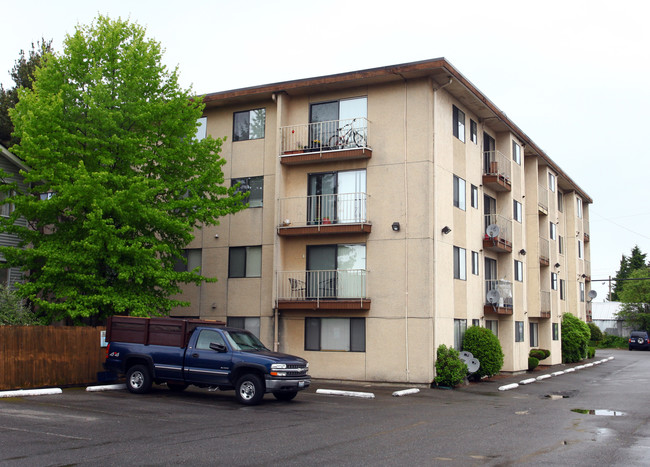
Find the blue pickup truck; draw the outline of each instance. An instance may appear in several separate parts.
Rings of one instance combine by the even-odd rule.
[[[182,391],[189,385],[227,390],[234,389],[237,400],[244,405],[254,405],[260,403],[265,393],[270,392],[279,400],[288,401],[294,398],[299,391],[309,387],[308,362],[300,357],[269,351],[253,334],[245,330],[227,327],[224,322],[169,318],[143,318],[112,316],[107,323],[107,354],[104,366],[107,371],[126,376],[126,384],[129,391],[137,394],[149,392],[153,383],[165,383],[171,391]]]

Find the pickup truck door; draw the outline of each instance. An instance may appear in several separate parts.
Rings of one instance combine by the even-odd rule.
[[[221,344],[227,349],[229,349],[222,335],[219,331],[210,329],[200,330],[194,346],[188,346],[185,358],[185,366],[184,375],[187,382],[192,383],[214,385],[225,385],[230,384],[229,378],[232,368],[232,352],[229,350],[226,352],[219,352],[210,348],[211,343]]]

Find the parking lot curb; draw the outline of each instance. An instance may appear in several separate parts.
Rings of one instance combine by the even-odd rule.
[[[90,386],[86,388],[87,393],[88,392],[99,392],[103,391],[120,390],[126,389],[126,385],[124,384],[112,384],[112,385]]]
[[[412,389],[408,389],[396,391],[392,393],[392,396],[397,397],[405,396],[406,395],[415,394],[420,392],[420,390],[416,388],[410,388]]]
[[[46,395],[61,394],[63,389],[57,388],[46,388],[44,389],[17,390],[9,391],[0,391],[0,398],[19,397]]]
[[[324,389],[317,389],[315,394],[331,395],[349,397],[353,397],[370,399],[374,399],[375,397],[374,393],[361,392],[349,391],[336,390]]]

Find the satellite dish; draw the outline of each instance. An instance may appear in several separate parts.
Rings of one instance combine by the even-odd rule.
[[[597,297],[597,292],[594,290],[590,290],[588,293],[588,297],[591,299],[593,299]]]
[[[460,360],[466,364],[468,369],[468,373],[475,373],[480,367],[480,363],[471,353],[466,351],[461,351],[459,355]]]
[[[496,224],[490,224],[486,229],[486,234],[491,238],[497,238],[500,232],[500,227]]]
[[[473,358],[473,354],[471,352],[465,351],[461,351],[459,354],[460,359],[464,361],[467,360],[471,359]]]
[[[486,296],[487,300],[490,304],[497,304],[500,298],[500,294],[497,290],[493,289],[488,291]]]

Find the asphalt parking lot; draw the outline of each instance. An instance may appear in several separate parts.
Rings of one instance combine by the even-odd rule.
[[[84,388],[63,389],[62,394],[30,397],[0,398],[0,464],[5,465],[170,465],[177,464],[200,465],[357,465],[361,464],[398,465],[409,463],[432,465],[502,465],[506,464],[553,465],[643,465],[650,449],[650,408],[647,391],[650,375],[650,352],[599,351],[597,358],[616,357],[606,363],[501,392],[498,387],[525,379],[530,375],[511,376],[452,390],[423,388],[416,394],[395,398],[392,393],[406,386],[358,385],[318,381],[291,402],[279,402],[267,394],[261,406],[247,407],[236,404],[233,393],[191,388],[182,394],[171,393],[163,386],[156,386],[149,395],[133,395],[124,390],[88,393]],[[316,390],[326,388],[374,393],[374,399],[321,395]],[[596,411],[611,411],[613,415],[597,415]]]

